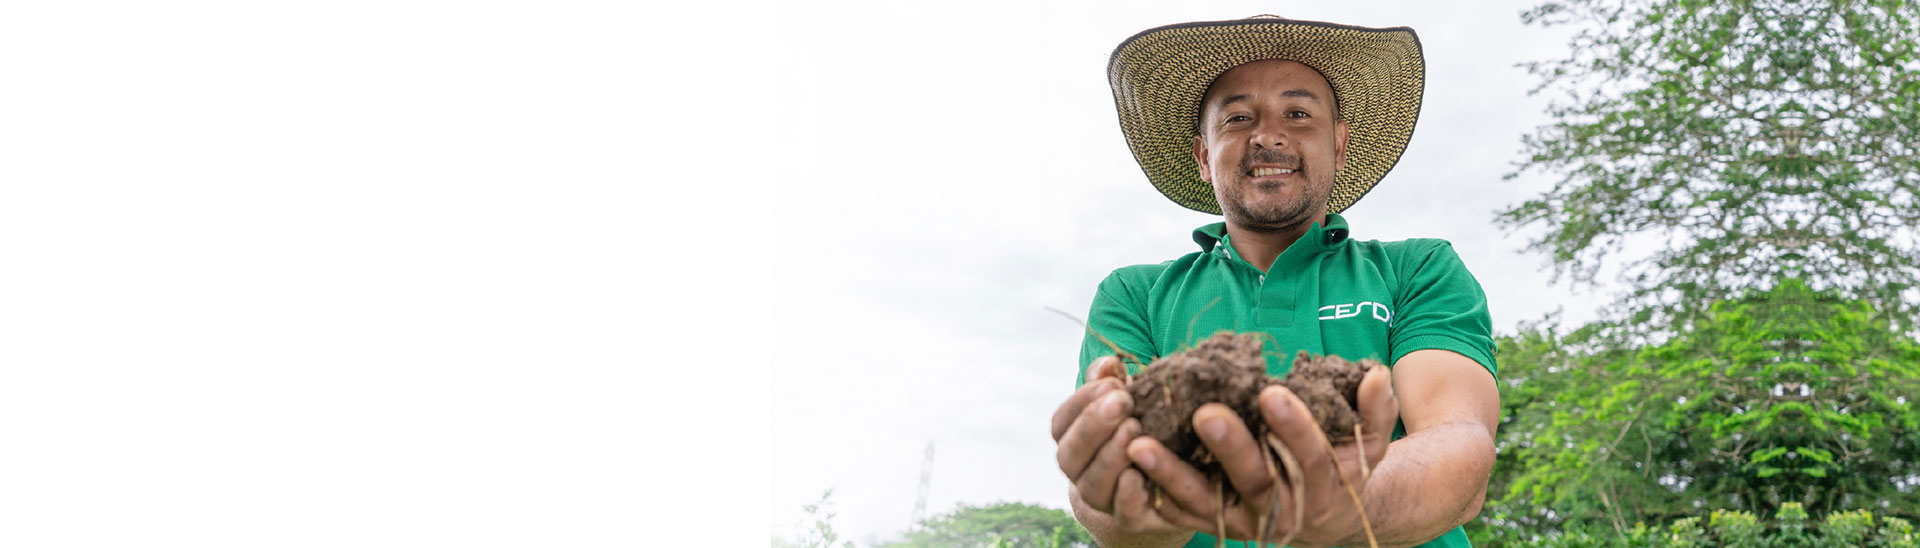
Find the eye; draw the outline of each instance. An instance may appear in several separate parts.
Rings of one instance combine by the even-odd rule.
[[[1229,123],[1242,122],[1251,120],[1250,116],[1235,114],[1237,115],[1231,115],[1226,118],[1223,122]]]
[[[1288,112],[1287,115],[1290,118],[1303,118],[1312,117],[1309,113],[1303,110],[1294,110]]]

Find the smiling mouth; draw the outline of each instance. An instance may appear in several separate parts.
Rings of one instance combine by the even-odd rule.
[[[1250,174],[1254,177],[1261,177],[1293,174],[1296,170],[1292,169],[1276,168],[1257,168],[1252,170]]]

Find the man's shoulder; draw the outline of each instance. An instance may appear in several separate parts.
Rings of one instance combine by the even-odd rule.
[[[1194,262],[1200,259],[1205,253],[1195,252],[1177,258],[1157,263],[1134,264],[1114,269],[1100,285],[1104,286],[1117,285],[1135,290],[1145,290],[1155,285],[1165,277],[1191,268]]]
[[[1457,257],[1450,241],[1437,238],[1412,238],[1402,240],[1386,241],[1372,240],[1352,242],[1351,251],[1370,261],[1392,265],[1397,269],[1404,268],[1416,268],[1429,262],[1436,257]]]
[[[1109,278],[1120,278],[1130,280],[1136,280],[1145,279],[1150,280],[1159,276],[1165,272],[1181,259],[1176,259],[1156,263],[1138,264],[1119,267],[1110,272]]]
[[[1427,276],[1449,276],[1461,271],[1458,257],[1449,241],[1436,238],[1413,238],[1404,240],[1386,241],[1373,240],[1352,242],[1348,249],[1357,259],[1353,264],[1370,264],[1373,270],[1380,273],[1389,284],[1405,285],[1416,278]]]
[[[1376,240],[1354,241],[1353,245],[1359,250],[1376,251],[1397,257],[1414,256],[1422,256],[1442,248],[1451,250],[1451,242],[1445,239],[1433,238],[1410,238],[1410,239],[1387,241]]]

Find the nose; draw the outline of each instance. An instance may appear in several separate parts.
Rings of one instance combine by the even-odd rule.
[[[1264,123],[1254,130],[1250,137],[1252,146],[1256,148],[1267,148],[1280,149],[1285,147],[1285,141],[1283,134],[1275,125]]]

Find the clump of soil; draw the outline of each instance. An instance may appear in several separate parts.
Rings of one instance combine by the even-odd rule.
[[[1215,402],[1229,406],[1252,431],[1255,439],[1264,439],[1267,430],[1257,407],[1258,393],[1271,384],[1284,384],[1306,403],[1331,443],[1343,443],[1354,439],[1354,426],[1358,423],[1357,396],[1360,381],[1368,369],[1379,364],[1369,361],[1354,363],[1332,355],[1315,358],[1301,350],[1291,371],[1283,380],[1266,376],[1261,335],[1221,331],[1185,351],[1161,357],[1132,379],[1127,388],[1134,402],[1133,416],[1140,420],[1143,433],[1154,438],[1215,480],[1225,473],[1200,440],[1192,424],[1193,413],[1203,404]]]
[[[1361,422],[1357,410],[1359,385],[1366,372],[1379,364],[1370,360],[1351,362],[1332,355],[1314,358],[1302,350],[1296,358],[1292,369],[1282,382],[1304,402],[1318,422],[1330,443],[1338,444],[1353,440],[1356,426]]]
[[[1221,331],[1185,351],[1163,356],[1129,379],[1127,389],[1134,402],[1133,416],[1141,421],[1142,433],[1152,437],[1201,471],[1218,488],[1225,486],[1225,471],[1197,435],[1192,423],[1194,413],[1202,404],[1218,402],[1227,406],[1250,428],[1266,462],[1269,476],[1278,481],[1284,469],[1289,477],[1300,467],[1291,450],[1270,433],[1259,412],[1258,396],[1265,387],[1283,383],[1306,404],[1331,445],[1355,440],[1359,418],[1357,407],[1359,383],[1368,370],[1380,364],[1370,361],[1355,363],[1331,355],[1315,358],[1302,350],[1297,356],[1292,369],[1283,380],[1266,376],[1262,336]],[[1266,545],[1268,525],[1279,518],[1278,491],[1270,494],[1268,514],[1259,520],[1260,546]],[[1216,548],[1224,545],[1226,500],[1238,492],[1222,489]],[[1357,491],[1346,484],[1373,547],[1377,545]],[[1303,521],[1305,508],[1295,505],[1292,518],[1296,530]],[[1293,484],[1294,500],[1304,500],[1303,484]],[[1279,544],[1286,545],[1293,537],[1289,533]],[[1361,474],[1367,474],[1364,461]],[[1284,467],[1276,467],[1276,458]]]
[[[1256,336],[1222,331],[1186,351],[1170,354],[1157,359],[1131,381],[1127,389],[1134,402],[1133,415],[1140,420],[1143,433],[1156,439],[1176,455],[1180,455],[1213,478],[1222,471],[1200,440],[1192,424],[1192,415],[1202,404],[1216,402],[1227,405],[1250,427],[1262,424],[1256,403],[1259,391],[1277,381],[1265,375],[1265,361],[1262,354],[1263,341]]]

